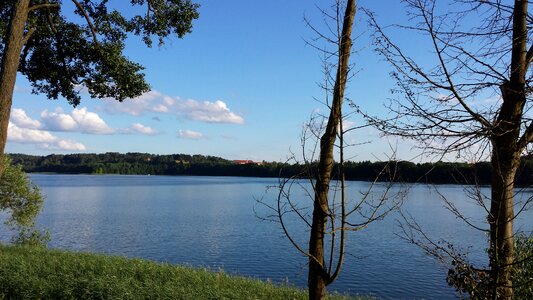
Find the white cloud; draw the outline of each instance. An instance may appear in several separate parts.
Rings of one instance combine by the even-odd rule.
[[[175,100],[172,98],[168,96],[164,96],[163,99],[163,104],[166,106],[174,106],[172,105],[176,104],[176,100]]]
[[[129,127],[129,131],[146,135],[154,135],[158,133],[152,128],[139,123],[135,123],[133,124],[132,125],[130,129]]]
[[[23,128],[19,127],[13,123],[10,122],[8,126],[8,140],[11,141],[21,143],[49,143],[54,142],[57,138],[47,131],[38,130],[34,129]]]
[[[346,130],[353,128],[356,126],[356,122],[351,120],[344,120],[343,123],[343,129]]]
[[[85,145],[82,144],[71,140],[66,140],[60,139],[51,144],[47,143],[40,145],[40,147],[44,149],[55,150],[76,151],[85,151],[86,149]]]
[[[86,133],[101,134],[109,134],[113,132],[113,131],[99,116],[99,115],[93,112],[88,112],[86,107],[79,109],[74,109],[71,114],[74,120],[76,121],[82,132]]]
[[[155,106],[154,105],[153,110],[154,112],[163,113],[167,113],[169,111],[168,107],[161,104],[159,104]]]
[[[26,128],[22,128],[11,122],[10,122],[8,126],[8,141],[17,143],[30,144],[34,144],[41,148],[46,149],[57,150],[80,151],[86,150],[86,147],[82,144],[71,140],[67,140],[61,139],[51,134],[50,132],[42,130]]]
[[[163,108],[158,106],[158,103],[165,96],[160,93],[156,91],[150,91],[138,97],[131,99],[126,99],[125,101],[121,102],[109,98],[104,100],[106,105],[98,109],[105,111],[109,113],[123,113],[135,116],[139,116],[146,112],[158,112],[158,110],[162,110]]]
[[[199,102],[195,100],[189,99],[187,100],[177,102],[176,106],[178,109],[178,114],[183,114],[188,118],[197,121],[201,121],[211,123],[224,123],[243,124],[244,120],[242,117],[230,111],[225,102],[219,100],[212,102],[207,101]]]
[[[189,139],[197,140],[205,138],[205,136],[201,133],[196,131],[188,130],[180,130],[177,132],[177,136],[178,138]]]
[[[23,109],[15,108],[11,111],[10,120],[12,123],[21,128],[35,129],[39,129],[41,127],[41,123],[39,121],[29,118],[26,113]]]
[[[134,116],[138,116],[148,112],[157,113],[166,113],[173,114],[179,117],[201,122],[216,123],[244,124],[244,118],[230,110],[225,102],[218,100],[213,102],[209,101],[200,101],[192,99],[182,99],[178,97],[173,98],[162,94],[156,91],[151,91],[133,99],[129,99],[121,103],[111,99],[106,99],[106,105],[99,108],[109,113],[126,113]]]
[[[41,114],[41,118],[44,124],[45,129],[53,131],[73,131],[91,134],[111,134],[115,131],[107,125],[103,119],[101,119],[99,115],[93,112],[89,112],[86,107],[79,109],[75,109],[69,114],[63,113],[62,109],[58,108],[53,112],[49,112],[48,110],[44,110]]]
[[[64,114],[60,108],[57,108],[55,112],[49,112],[48,110],[44,110],[40,115],[44,123],[44,128],[54,131],[76,131],[77,127],[78,127],[76,122],[69,114]]]
[[[90,134],[111,134],[115,133],[153,135],[159,133],[152,128],[139,123],[134,123],[128,128],[124,129],[114,130],[107,125],[96,113],[90,112],[86,108],[76,109],[67,114],[60,107],[52,112],[45,110],[41,113],[41,121],[35,120],[29,117],[23,109],[13,108],[10,119],[8,139],[12,142],[30,144],[36,144],[41,149],[83,151],[87,148],[82,144],[74,141],[61,139],[53,135],[48,131],[74,132],[78,132]]]

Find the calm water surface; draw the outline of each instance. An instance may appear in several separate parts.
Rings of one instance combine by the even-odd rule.
[[[221,177],[191,177],[94,175],[52,175],[32,174],[31,179],[40,186],[46,196],[45,207],[38,221],[40,227],[49,229],[52,236],[50,247],[82,251],[89,251],[143,258],[164,262],[205,267],[230,273],[292,284],[302,287],[306,286],[306,258],[299,254],[284,237],[278,224],[262,221],[254,213],[266,215],[266,211],[254,200],[260,197],[268,201],[274,200],[274,191],[265,194],[265,187],[277,184],[277,179]],[[397,215],[394,214],[362,231],[350,234],[347,248],[349,252],[339,280],[328,289],[355,294],[371,294],[380,299],[456,299],[455,292],[445,282],[446,270],[434,259],[425,255],[420,249],[398,238]],[[481,233],[466,227],[443,207],[443,203],[433,188],[423,185],[411,185],[404,207],[432,236],[449,238],[469,251],[471,259],[480,263],[487,261],[483,249],[486,237]],[[465,196],[462,187],[451,185],[439,186],[439,191],[448,197],[473,220],[484,220],[480,209]],[[367,182],[349,182],[349,195],[355,197],[369,186]],[[290,223],[295,238],[305,244],[307,240],[303,224]],[[525,229],[532,229],[532,213],[519,221],[519,225]],[[294,196],[299,202],[307,201],[303,194],[296,192]],[[4,232],[3,240],[8,239]]]

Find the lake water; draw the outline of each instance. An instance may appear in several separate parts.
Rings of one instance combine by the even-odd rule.
[[[262,197],[266,201],[273,201],[276,194],[273,190],[265,194],[265,187],[277,184],[277,179],[223,177],[82,175],[54,175],[32,174],[31,178],[42,190],[46,196],[44,209],[38,220],[39,227],[48,229],[52,237],[50,247],[80,251],[87,251],[144,258],[157,261],[208,268],[280,283],[284,282],[301,287],[306,287],[306,258],[294,249],[283,234],[279,224],[259,220],[255,213],[265,216],[269,213],[255,200]],[[456,299],[456,293],[445,282],[446,269],[433,258],[426,255],[418,248],[399,238],[398,214],[391,214],[383,221],[371,224],[367,229],[357,232],[350,232],[347,247],[348,255],[339,279],[327,289],[352,294],[371,294],[380,299]],[[487,261],[484,251],[486,239],[484,234],[467,227],[447,211],[434,188],[424,185],[410,185],[403,209],[415,218],[431,236],[448,238],[469,251],[471,259],[479,263]],[[479,207],[466,197],[462,187],[453,185],[441,185],[438,191],[445,195],[473,220],[482,221],[485,217]],[[289,221],[289,226],[295,238],[306,246],[307,236],[301,223]],[[367,182],[349,182],[348,195],[355,198],[369,186]],[[529,211],[526,216],[518,220],[518,227],[529,230],[533,227],[532,215]],[[308,201],[303,192],[296,191],[293,196],[300,203]],[[8,240],[4,229],[1,239]],[[377,195],[384,187],[376,186]]]

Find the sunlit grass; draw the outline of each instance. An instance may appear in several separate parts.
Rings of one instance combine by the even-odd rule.
[[[288,286],[280,286],[253,279],[231,276],[225,273],[152,262],[145,260],[103,255],[24,247],[0,246],[0,298],[11,299],[307,299],[306,291]],[[327,299],[347,299],[349,298],[333,294]]]

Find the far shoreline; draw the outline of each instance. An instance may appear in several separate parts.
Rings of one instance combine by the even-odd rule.
[[[43,156],[20,154],[8,154],[13,164],[20,165],[25,173],[56,174],[78,174],[97,175],[101,174],[134,175],[198,176],[220,176],[270,178],[314,178],[316,171],[316,163],[305,164],[243,160],[228,160],[223,158],[211,156],[182,154],[160,155],[144,153],[112,153],[97,154],[54,154]],[[346,161],[342,166],[344,177],[349,181],[406,183],[471,185],[486,186],[491,184],[492,178],[492,167],[490,163],[485,161],[473,163],[457,162],[437,162],[415,163],[407,161],[379,161],[375,162],[365,161],[360,162]],[[533,157],[523,157],[520,168],[515,179],[515,186],[520,187],[527,187],[533,184]],[[335,168],[337,177],[342,167],[337,162]]]

